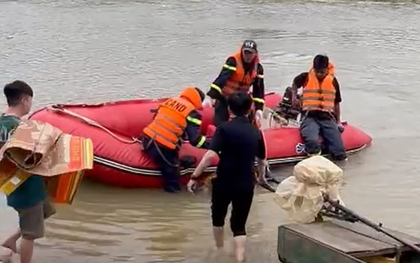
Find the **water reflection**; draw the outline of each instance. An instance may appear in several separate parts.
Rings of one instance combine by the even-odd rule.
[[[208,202],[206,196],[201,196],[193,200],[189,194],[169,195],[158,190],[154,191],[140,190],[124,190],[110,188],[87,182],[81,188],[74,206],[68,207],[60,207],[58,215],[48,223],[49,236],[54,243],[54,247],[67,246],[71,241],[73,253],[95,255],[111,255],[115,248],[126,250],[134,249],[138,255],[156,254],[165,257],[180,257],[188,244],[194,243],[194,238],[208,231],[205,227],[191,227],[197,226],[208,220]]]

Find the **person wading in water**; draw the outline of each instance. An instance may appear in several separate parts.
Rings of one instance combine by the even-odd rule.
[[[205,137],[200,134],[201,120],[201,115],[198,111],[205,97],[204,93],[199,89],[195,87],[187,87],[182,91],[178,97],[169,98],[159,106],[153,120],[144,130],[141,138],[144,151],[157,165],[162,175],[163,180],[164,190],[173,193],[180,191],[179,178],[179,151],[185,137],[189,139],[190,144],[198,148],[207,149],[208,143]]]
[[[233,233],[236,258],[238,262],[244,261],[245,257],[246,229],[246,223],[251,206],[253,198],[256,181],[254,173],[254,167],[255,159],[257,156],[259,175],[263,178],[266,165],[266,154],[265,146],[261,131],[254,126],[252,124],[247,116],[250,112],[253,101],[250,95],[242,92],[238,92],[229,96],[228,101],[228,106],[232,114],[234,115],[232,120],[221,124],[217,129],[210,143],[209,149],[192,175],[187,187],[191,193],[197,185],[197,179],[215,156],[219,155],[219,163],[217,169],[216,178],[212,179],[212,206],[211,206],[213,230],[215,242],[217,248],[222,248],[224,243],[223,236],[225,219],[229,204],[232,203],[232,211],[230,221],[230,226]]]
[[[1,243],[2,247],[10,249],[13,253],[18,253],[17,244],[18,239],[21,239],[20,246],[20,263],[31,263],[33,254],[35,240],[43,237],[45,230],[44,221],[56,213],[55,209],[48,197],[45,183],[41,176],[33,175],[25,181],[12,193],[7,198],[7,204],[18,212],[19,220],[19,225],[18,229]],[[29,113],[32,105],[32,101],[34,94],[32,89],[27,83],[18,80],[8,84],[4,88],[4,94],[6,98],[8,106],[4,113],[0,117],[0,128],[2,136],[0,145],[2,148],[9,138],[4,135],[10,135],[19,125],[22,117]],[[0,263],[3,259],[6,263],[9,258],[0,258]]]

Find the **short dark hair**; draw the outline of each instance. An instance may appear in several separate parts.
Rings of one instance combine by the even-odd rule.
[[[329,62],[329,58],[325,55],[323,55],[319,54],[315,56],[313,62],[313,68],[318,71],[326,70],[328,68]]]
[[[8,106],[12,107],[18,105],[23,97],[28,96],[33,97],[33,91],[31,87],[26,83],[23,81],[17,80],[13,82],[6,84],[3,91],[5,96],[6,97]]]
[[[250,95],[244,92],[238,92],[231,94],[228,98],[228,105],[233,114],[239,117],[244,116],[248,114],[251,108],[253,100],[252,99]]]

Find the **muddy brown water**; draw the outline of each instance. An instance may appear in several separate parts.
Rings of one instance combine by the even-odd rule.
[[[344,119],[363,129],[374,137],[373,147],[350,158],[345,168],[345,184],[342,194],[347,205],[368,217],[405,232],[420,236],[418,201],[420,190],[418,161],[420,141],[418,116],[420,93],[419,61],[420,7],[416,2],[348,1],[257,1],[157,0],[141,1],[24,0],[20,1],[1,1],[0,6],[0,83],[20,78],[34,86],[36,108],[50,103],[95,102],[141,97],[171,96],[188,84],[207,89],[227,56],[235,52],[243,39],[252,38],[258,42],[265,74],[268,91],[282,92],[297,74],[308,69],[311,57],[319,52],[326,52],[336,65],[344,99],[342,109]],[[87,182],[82,187],[73,206],[59,208],[58,216],[48,222],[48,237],[39,241],[35,262],[230,262],[234,258],[226,256],[218,257],[212,252],[211,225],[209,217],[209,197],[204,193],[193,197],[185,193],[170,195],[157,190],[123,190]],[[249,220],[250,244],[248,254],[250,262],[278,262],[276,254],[277,226],[285,221],[284,213],[273,202],[271,194],[260,190],[256,197]],[[5,234],[16,225],[17,215],[0,200],[0,234]],[[275,171],[280,176],[286,176],[291,172],[289,167]]]

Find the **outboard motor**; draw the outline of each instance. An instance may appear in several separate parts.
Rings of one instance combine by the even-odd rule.
[[[300,107],[297,109],[292,106],[292,89],[291,87],[287,87],[285,91],[281,102],[276,110],[276,114],[277,113],[282,117],[287,120],[291,119],[293,120],[297,120],[298,116],[300,113]],[[300,97],[298,94],[298,99],[300,99]]]

